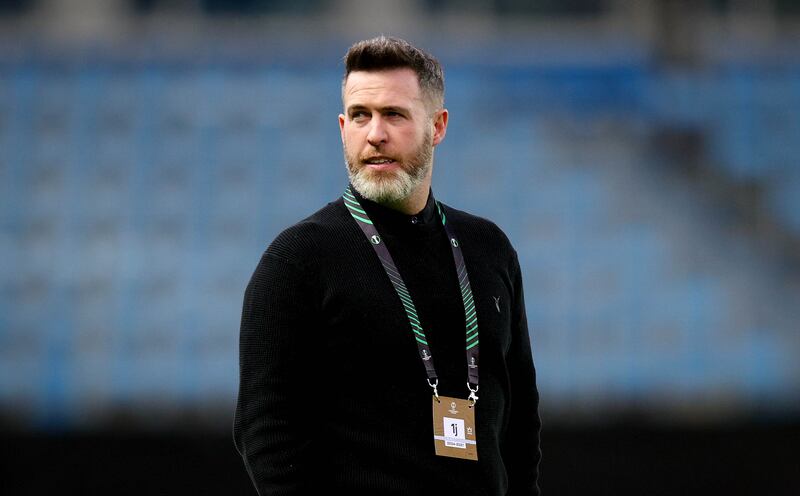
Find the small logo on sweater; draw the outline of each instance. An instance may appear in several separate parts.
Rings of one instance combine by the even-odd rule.
[[[498,297],[492,296],[494,300],[495,305],[498,313],[500,313],[501,312],[500,307],[500,298],[501,297],[497,296]]]

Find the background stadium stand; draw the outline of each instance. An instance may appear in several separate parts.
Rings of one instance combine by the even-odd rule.
[[[437,149],[434,190],[445,203],[495,219],[519,251],[542,402],[544,463],[543,486],[549,494],[798,494],[800,465],[795,452],[800,422],[800,74],[795,39],[774,41],[763,57],[714,55],[714,38],[690,57],[654,42],[652,50],[612,37],[595,46],[570,36],[576,22],[606,22],[609,12],[626,11],[625,2],[576,1],[562,5],[503,1],[484,13],[496,22],[522,15],[522,34],[559,18],[554,37],[505,37],[497,26],[481,41],[419,35],[444,62],[451,122],[446,141]],[[253,494],[229,437],[237,384],[238,323],[244,287],[263,249],[280,230],[340,195],[346,179],[335,118],[340,110],[341,55],[356,37],[327,34],[294,45],[282,36],[303,21],[292,17],[286,30],[261,36],[257,22],[243,29],[225,27],[230,18],[268,19],[292,2],[131,2],[116,15],[131,22],[168,18],[169,11],[189,12],[201,31],[188,41],[155,24],[156,43],[135,38],[61,44],[37,36],[35,23],[54,2],[0,2],[0,94],[0,411],[6,494],[42,494],[63,487],[89,492]],[[414,15],[449,15],[454,2],[426,1]],[[729,2],[707,2],[711,21],[736,14]],[[307,1],[293,7],[301,13],[335,8],[336,2]],[[791,3],[775,2],[770,19],[795,11]],[[57,460],[35,470],[43,452]]]

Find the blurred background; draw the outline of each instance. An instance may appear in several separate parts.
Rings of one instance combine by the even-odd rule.
[[[343,54],[352,42],[383,33],[404,37],[436,55],[444,65],[450,125],[446,141],[437,148],[434,191],[445,203],[491,218],[506,231],[520,254],[544,422],[541,484],[546,494],[719,494],[800,495],[800,109],[800,0],[79,0],[0,0],[0,493],[12,495],[112,491],[116,494],[255,494],[232,444],[231,429],[238,382],[238,329],[244,288],[263,250],[278,232],[340,195],[346,181],[337,124]]]

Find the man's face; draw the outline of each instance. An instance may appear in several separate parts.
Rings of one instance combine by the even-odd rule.
[[[349,74],[343,92],[344,114],[338,116],[346,163],[351,184],[365,197],[378,202],[401,202],[423,187],[426,195],[430,184],[432,167],[433,149],[444,137],[447,120],[447,110],[439,110],[430,115],[422,96],[416,74],[410,69],[403,68],[371,72],[356,71]]]

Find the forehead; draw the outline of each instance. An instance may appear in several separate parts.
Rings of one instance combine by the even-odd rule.
[[[349,74],[345,83],[343,91],[344,106],[359,105],[372,105],[404,104],[409,105],[414,102],[422,102],[417,74],[412,70],[407,68],[401,68],[377,71],[354,71]]]

